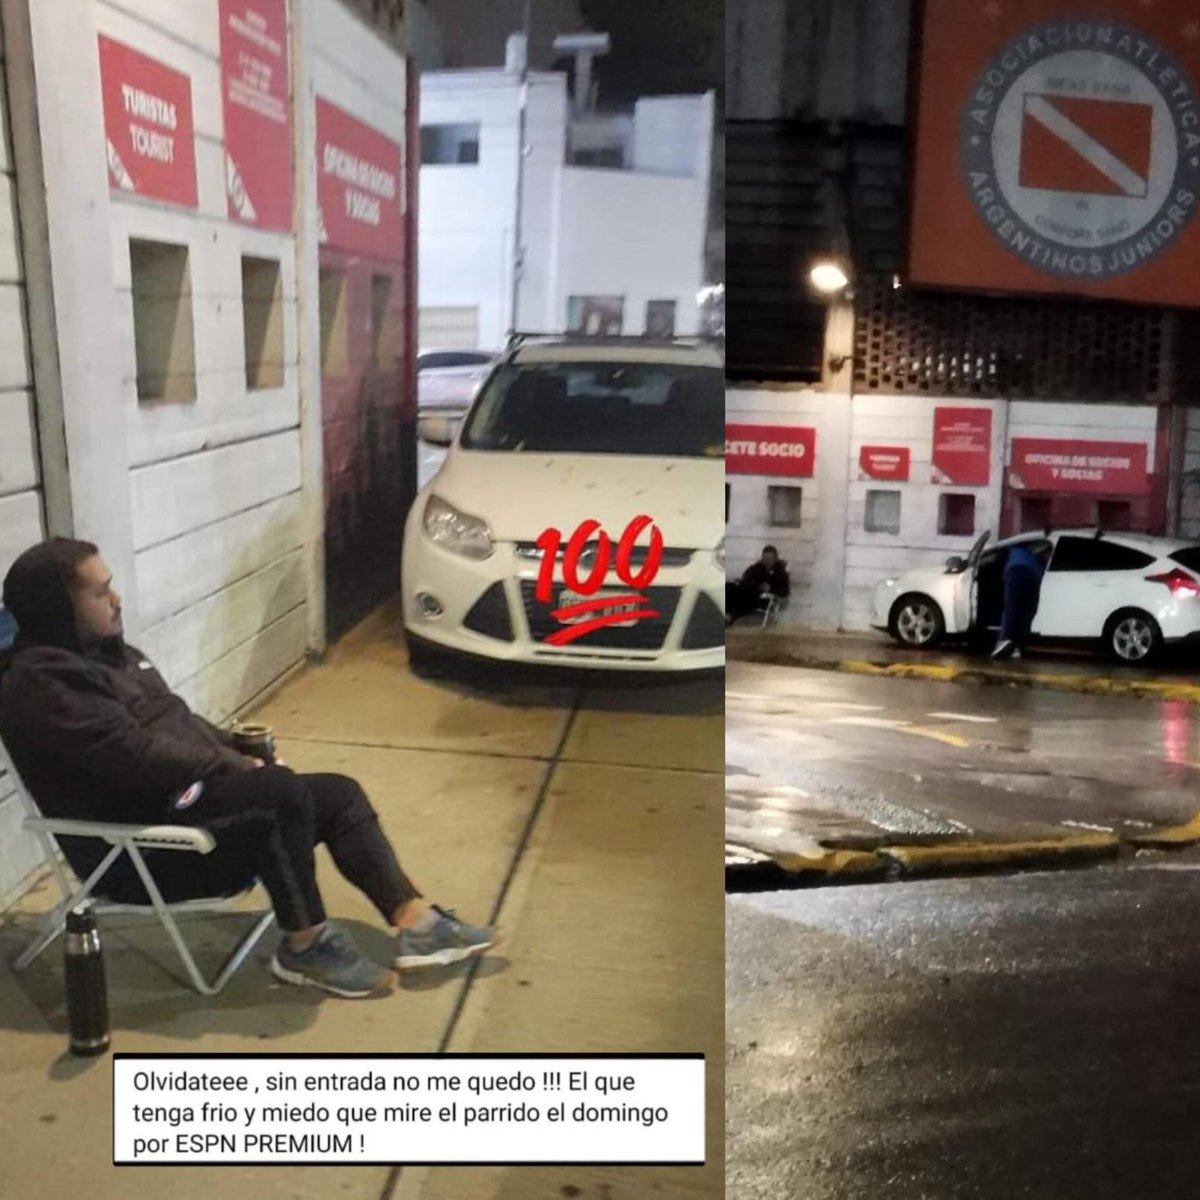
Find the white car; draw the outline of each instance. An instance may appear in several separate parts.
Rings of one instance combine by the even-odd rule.
[[[1164,645],[1177,645],[1200,637],[1200,542],[1089,529],[1027,533],[988,545],[989,534],[981,535],[967,559],[952,558],[942,567],[917,569],[882,582],[875,591],[871,625],[888,632],[901,644],[916,648],[933,647],[947,637],[965,637],[998,629],[1003,607],[1003,570],[1008,549],[1022,543],[1048,562],[1031,631],[1037,639],[1098,641],[1116,659],[1129,663],[1150,662]]]
[[[476,349],[438,349],[419,352],[417,360],[418,411],[453,410],[465,412],[473,400],[497,357],[495,353]]]
[[[723,363],[716,350],[700,342],[647,343],[644,339],[564,337],[519,338],[499,361],[460,427],[449,419],[422,418],[421,438],[450,448],[438,474],[419,492],[406,523],[402,576],[403,611],[410,649],[417,661],[440,650],[512,662],[663,672],[718,669],[724,664]],[[661,559],[655,573],[652,526],[657,526]],[[560,530],[561,542],[550,556],[547,530]]]

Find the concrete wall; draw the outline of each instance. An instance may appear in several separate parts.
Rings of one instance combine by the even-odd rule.
[[[1179,508],[1179,534],[1183,537],[1200,539],[1200,409],[1190,407],[1186,412],[1186,421]]]
[[[7,572],[16,556],[45,535],[36,423],[34,381],[28,341],[29,327],[26,299],[27,280],[22,254],[17,185],[7,98],[8,63],[4,45],[0,40],[0,578]],[[0,908],[40,863],[40,851],[35,839],[20,828],[23,815],[6,777],[0,774]]]
[[[1003,468],[1005,408],[1004,402],[948,400],[940,398],[870,394],[853,398],[849,472],[850,482],[846,521],[846,559],[842,625],[857,630],[868,626],[872,593],[880,580],[903,569],[941,562],[951,555],[965,553],[984,529],[995,532],[999,523]],[[993,412],[990,484],[986,487],[967,487],[932,483],[934,409],[940,406],[991,408]],[[912,450],[909,482],[868,480],[860,470],[860,453],[863,445],[907,446]],[[938,534],[940,497],[945,493],[969,493],[975,496],[975,533],[961,537]],[[901,526],[899,534],[868,532],[865,528],[868,490],[898,490],[901,495]]]
[[[666,96],[641,98],[636,102],[632,132],[632,169],[636,171],[692,178],[703,181],[706,189],[711,167],[713,130],[715,114],[715,93],[708,93],[702,96]]]
[[[699,331],[697,294],[703,283],[703,257],[708,198],[706,185],[698,180],[587,168],[563,168],[560,183],[560,217],[557,320],[565,328],[569,296],[624,296],[624,332],[638,334],[644,331],[647,300],[676,300],[676,332],[685,334]]]
[[[41,538],[44,532],[34,399],[34,381],[28,341],[29,331],[26,304],[26,281],[22,258],[16,185],[6,94],[6,67],[0,42],[0,576],[6,573],[16,555]]]
[[[803,388],[767,385],[733,389],[727,393],[727,418],[734,423],[807,426],[816,430],[815,476],[810,478],[731,475],[726,478],[731,490],[727,537],[728,573],[732,578],[757,558],[764,544],[775,544],[790,566],[794,596],[781,621],[810,628],[866,629],[869,625],[871,596],[879,580],[908,569],[940,563],[953,554],[965,554],[980,533],[999,534],[1006,491],[1005,475],[1014,438],[1029,437],[1140,442],[1147,446],[1149,463],[1154,464],[1158,415],[1156,407],[953,399],[923,396],[872,394],[852,396]],[[935,483],[932,477],[934,409],[943,406],[988,408],[993,412],[989,485],[973,487]],[[870,480],[859,466],[863,446],[906,446],[911,450],[908,481]],[[975,496],[974,533],[961,536],[939,534],[939,506],[945,493],[969,493]],[[771,526],[767,490],[772,485],[798,486],[802,491],[801,527],[796,529]],[[900,528],[895,533],[867,530],[868,493],[874,490],[899,492]],[[1181,507],[1185,536],[1200,534],[1200,483],[1185,483]],[[1191,413],[1187,448],[1188,468],[1200,480],[1200,421]]]
[[[186,210],[116,193],[110,199],[110,229],[115,296],[111,305],[123,363],[121,384],[128,448],[140,644],[189,703],[216,719],[226,717],[302,660],[306,647],[304,565],[299,517],[301,498],[295,250],[292,236],[257,231],[229,221],[226,206],[217,2],[202,0],[179,6],[158,0],[96,0],[94,11],[96,30],[186,74],[191,78],[199,209]],[[195,368],[194,401],[140,402],[137,393],[129,238],[187,245],[189,253]],[[248,393],[245,374],[241,270],[242,254],[271,259],[282,265],[283,370],[281,386]],[[79,130],[80,139],[96,136],[95,117]]]
[[[730,492],[729,520],[727,528],[727,575],[737,577],[759,556],[764,545],[774,544],[788,565],[792,583],[792,597],[782,616],[787,622],[813,628],[837,628],[841,613],[846,512],[849,423],[849,400],[847,395],[779,385],[729,389],[726,399],[727,418],[734,423],[813,427],[816,432],[815,475],[806,478],[727,475]],[[768,488],[773,485],[801,488],[801,527],[781,528],[769,524]]]

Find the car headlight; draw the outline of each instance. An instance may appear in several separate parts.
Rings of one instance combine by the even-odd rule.
[[[726,540],[723,536],[714,551],[714,559],[719,569],[724,573],[726,562]]]
[[[487,523],[482,519],[459,511],[436,495],[431,495],[426,505],[424,516],[424,529],[430,540],[450,551],[475,560],[487,559],[493,553],[494,545]]]

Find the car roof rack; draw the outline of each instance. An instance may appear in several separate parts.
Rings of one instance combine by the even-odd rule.
[[[568,341],[602,345],[644,346],[649,345],[702,346],[719,345],[724,339],[706,335],[680,335],[626,334],[614,335],[588,334],[583,332],[515,331],[509,333],[505,350],[510,353],[529,341]]]

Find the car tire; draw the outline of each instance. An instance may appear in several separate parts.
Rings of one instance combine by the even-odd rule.
[[[892,607],[889,619],[889,633],[899,644],[912,649],[930,649],[940,644],[945,636],[945,620],[940,606],[928,595],[912,593],[900,597]]]
[[[1163,638],[1160,626],[1154,618],[1144,611],[1135,609],[1125,609],[1114,613],[1106,624],[1103,640],[1106,651],[1113,660],[1124,665],[1137,666],[1149,665],[1157,659],[1162,649]]]

